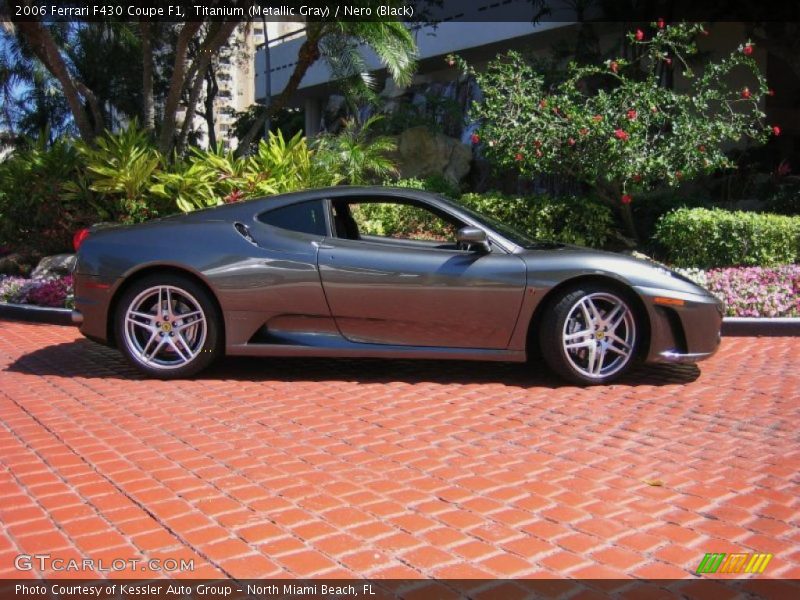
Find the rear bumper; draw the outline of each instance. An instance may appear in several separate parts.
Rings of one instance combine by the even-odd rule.
[[[72,313],[72,322],[78,326],[81,333],[88,338],[103,343],[109,343],[108,326],[108,312],[116,281],[85,274],[76,273],[73,275],[75,294],[75,309]]]

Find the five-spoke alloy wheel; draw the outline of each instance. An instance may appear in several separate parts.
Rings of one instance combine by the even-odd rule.
[[[117,306],[115,322],[118,345],[133,365],[149,375],[161,378],[175,378],[189,376],[208,366],[216,356],[219,350],[220,329],[218,313],[215,304],[206,290],[189,278],[179,276],[153,275],[134,282],[123,294]]]
[[[636,355],[640,337],[637,327],[637,318],[629,300],[617,291],[596,285],[584,285],[579,288],[569,290],[560,295],[550,306],[543,322],[540,338],[543,356],[552,369],[570,381],[583,384],[593,384],[606,383],[620,375],[631,366]]]

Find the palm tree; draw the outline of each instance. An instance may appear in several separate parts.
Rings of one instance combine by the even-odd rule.
[[[383,65],[399,85],[406,85],[410,82],[416,67],[417,50],[413,36],[402,22],[365,22],[308,22],[306,29],[306,37],[299,50],[298,60],[286,86],[281,93],[271,100],[270,104],[253,123],[250,129],[241,140],[237,154],[247,151],[256,137],[262,129],[267,118],[271,118],[287,105],[291,97],[295,93],[308,69],[322,58],[331,69],[334,78],[342,79],[354,90],[364,92],[372,82],[357,46],[365,45],[375,52]]]
[[[315,145],[315,161],[326,171],[333,174],[343,183],[353,185],[362,185],[383,180],[397,173],[395,166],[389,155],[396,150],[396,141],[388,136],[369,136],[370,128],[383,117],[375,114],[360,125],[355,119],[349,119],[338,135],[327,134],[319,137]]]

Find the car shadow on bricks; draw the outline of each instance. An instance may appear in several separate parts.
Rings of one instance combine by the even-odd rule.
[[[286,358],[264,358],[228,357],[219,361],[195,380],[222,380],[304,382],[345,381],[365,383],[387,383],[498,384],[523,388],[561,388],[570,386],[551,374],[541,359],[533,359],[527,363],[372,359]],[[145,378],[126,362],[117,350],[83,339],[47,346],[21,356],[7,367],[7,371],[35,375],[51,375],[73,377],[140,380]],[[617,386],[657,386],[693,383],[700,375],[700,369],[695,365],[638,365],[613,385]]]

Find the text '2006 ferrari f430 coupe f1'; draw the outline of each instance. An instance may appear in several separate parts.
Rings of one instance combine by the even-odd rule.
[[[180,378],[196,374],[220,355],[358,357],[523,361],[537,353],[562,377],[576,384],[606,384],[624,373],[635,362],[695,362],[713,355],[720,342],[721,305],[710,293],[683,277],[656,264],[622,255],[536,240],[513,228],[441,197],[414,190],[379,187],[338,187],[312,190],[227,205],[132,226],[94,228],[80,245],[74,277],[76,311],[72,314],[85,337],[118,347],[133,365],[154,378]],[[375,217],[388,211],[411,226],[388,232]]]

